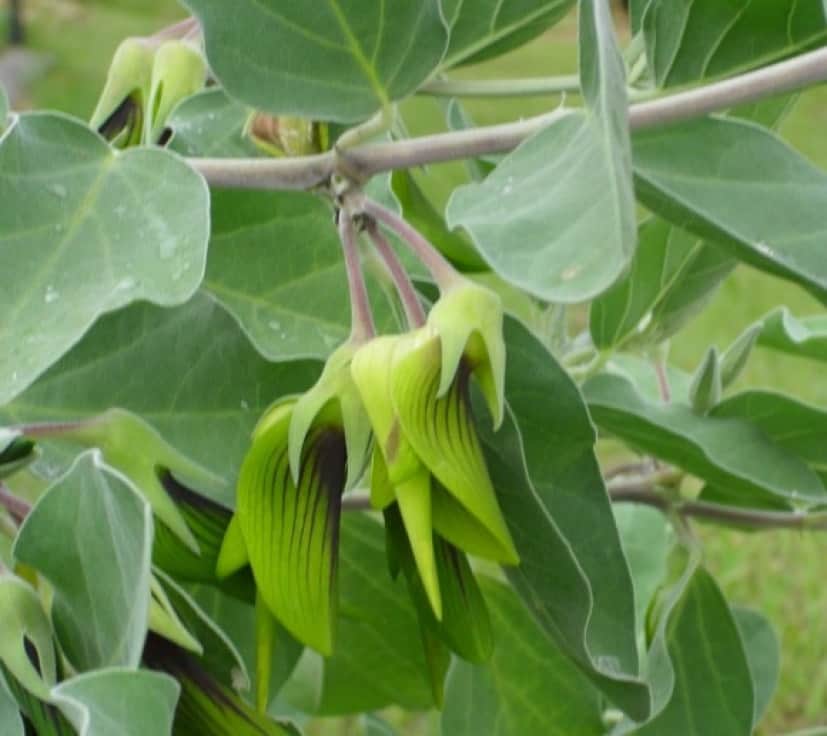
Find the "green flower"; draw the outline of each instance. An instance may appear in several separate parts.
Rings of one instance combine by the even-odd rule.
[[[297,482],[291,473],[288,448],[290,425],[299,403],[292,399],[277,404],[268,411],[254,432],[252,445],[242,465],[238,481],[236,513],[227,530],[217,565],[218,576],[225,577],[249,563],[252,570],[259,596],[272,615],[299,640],[325,655],[332,654],[336,608],[336,575],[341,497],[345,487],[346,467],[346,446],[344,432],[333,411],[322,411],[305,434]]]
[[[442,617],[442,603],[432,531],[463,551],[504,564],[517,564],[519,559],[491,483],[473,421],[469,395],[471,375],[476,375],[496,424],[501,420],[503,408],[504,348],[501,334],[502,312],[497,296],[469,282],[459,281],[433,309],[425,326],[405,335],[379,337],[358,349],[350,367],[377,438],[371,470],[371,501],[376,508],[385,508],[396,500],[423,587],[437,619]]]

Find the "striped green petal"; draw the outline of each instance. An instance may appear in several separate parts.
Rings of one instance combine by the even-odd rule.
[[[446,396],[454,382],[461,363],[465,362],[476,377],[493,417],[495,428],[501,424],[504,414],[504,385],[506,352],[503,334],[503,311],[501,299],[496,293],[476,283],[462,279],[445,291],[429,313],[427,323],[440,336],[442,356],[438,397]]]
[[[161,481],[170,474],[187,485],[213,497],[225,496],[226,488],[223,480],[192,461],[167,443],[157,431],[140,417],[120,409],[111,409],[63,433],[63,437],[89,447],[98,447],[103,454],[106,464],[127,476],[149,503],[156,517],[196,555],[200,555],[200,547],[181,511]]]
[[[314,424],[329,419],[342,425],[345,433],[348,463],[347,488],[352,488],[363,471],[368,455],[371,431],[370,423],[352,377],[350,367],[356,348],[350,343],[345,343],[331,354],[317,383],[296,401],[289,429],[289,455],[290,469],[294,482],[298,482],[300,466],[306,438]]]
[[[391,398],[391,368],[395,351],[403,336],[379,336],[358,349],[351,362],[351,374],[360,394],[379,447],[382,453],[388,478],[392,485],[396,485],[419,473],[422,466],[416,454],[402,432]]]
[[[308,435],[298,484],[292,480],[288,457],[288,435],[292,406],[285,403],[257,429],[252,446],[242,465],[238,482],[237,516],[258,590],[273,614],[297,639],[327,656],[332,652],[336,597],[336,567],[341,498],[344,489],[346,457],[344,437],[340,428],[332,426],[315,426]]]
[[[150,633],[147,639],[144,655],[145,664],[154,669],[164,671],[175,677],[182,687],[175,715],[173,730],[174,736],[260,736],[299,736],[299,732],[290,724],[277,722],[266,714],[258,713],[246,703],[231,689],[212,676],[195,656]]]
[[[445,396],[439,397],[441,358],[440,338],[425,329],[412,333],[395,349],[391,377],[391,393],[404,435],[422,461],[459,504],[486,529],[498,546],[497,554],[491,558],[505,564],[517,564],[519,559],[490,480],[472,418],[469,395],[469,370],[462,362],[455,379]]]
[[[372,507],[377,510],[382,510],[395,501],[394,489],[390,481],[384,459],[381,451],[378,447],[374,447],[372,454],[371,472],[370,479],[370,502]]]
[[[389,538],[393,540],[394,552],[405,575],[414,604],[422,627],[427,628],[455,653],[466,660],[477,663],[487,661],[493,652],[494,642],[489,613],[480,589],[466,556],[458,549],[437,534],[433,534],[433,546],[441,594],[443,614],[441,620],[437,620],[428,602],[423,583],[414,564],[411,548],[404,536],[399,511],[394,509],[384,515]]]
[[[411,479],[397,486],[395,490],[401,516],[419,576],[436,619],[442,619],[442,602],[440,594],[440,583],[434,553],[431,508],[431,478],[427,470],[423,466],[423,471]]]
[[[237,513],[231,519],[226,530],[216,564],[216,576],[222,580],[234,574],[249,564],[249,554]]]
[[[232,513],[228,508],[192,490],[179,481],[170,471],[166,470],[159,473],[160,482],[177,507],[195,538],[201,555],[194,554],[163,522],[156,521],[153,543],[153,564],[177,579],[190,582],[214,583],[216,579],[216,567],[220,551]]]

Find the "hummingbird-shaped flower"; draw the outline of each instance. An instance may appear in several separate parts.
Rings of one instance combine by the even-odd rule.
[[[443,613],[433,541],[433,531],[461,550],[503,564],[518,564],[519,558],[496,498],[473,421],[470,397],[470,378],[476,377],[496,426],[502,419],[505,352],[502,335],[502,309],[497,294],[464,279],[458,279],[433,308],[423,326],[404,335],[380,336],[358,349],[350,368],[373,426],[376,441],[371,472],[371,501],[376,508],[385,508],[396,500],[425,591],[438,620]]]

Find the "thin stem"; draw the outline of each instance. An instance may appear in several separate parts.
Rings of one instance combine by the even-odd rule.
[[[657,378],[659,393],[662,401],[666,404],[671,403],[671,390],[668,377],[666,365],[665,361],[657,357],[654,362],[654,368]]]
[[[606,482],[621,476],[634,475],[640,476],[653,470],[653,465],[651,461],[641,461],[643,462],[624,463],[608,468],[604,474]]]
[[[350,213],[343,209],[338,212],[338,230],[343,249],[351,303],[351,339],[355,341],[365,341],[374,336],[375,332],[374,322],[360,261],[358,246],[354,224]]]
[[[276,159],[189,159],[190,164],[215,186],[255,189],[311,189],[327,182],[343,160],[363,177],[391,170],[509,151],[539,130],[570,113],[560,109],[537,117],[501,125],[485,126],[392,142],[372,143],[348,149],[346,156],[331,151],[314,156]],[[634,104],[629,107],[629,123],[632,130],[647,129],[694,118],[827,80],[827,48],[821,48],[764,68],[697,88]]]
[[[610,488],[610,497],[613,502],[628,502],[652,506],[664,512],[675,512],[685,518],[697,518],[732,526],[738,526],[753,529],[780,529],[827,530],[827,512],[810,513],[766,511],[722,505],[699,501],[683,501],[673,502],[665,496],[653,490],[649,482],[636,482],[625,484],[619,484]]]
[[[550,95],[565,93],[580,93],[580,84],[578,75],[567,75],[563,76],[517,79],[475,80],[436,79],[427,83],[416,92],[419,94],[441,97],[516,97]]]
[[[367,232],[389,272],[394,283],[405,313],[409,326],[413,328],[423,326],[426,318],[424,310],[411,280],[407,272],[388,241],[379,229],[375,222],[371,221],[367,227]]]
[[[159,30],[152,37],[156,39],[188,39],[200,32],[200,25],[197,19],[192,16]]]
[[[2,483],[0,483],[0,504],[10,515],[13,519],[19,523],[24,520],[31,510],[31,505],[26,501],[16,496]]]
[[[14,430],[27,437],[35,439],[58,436],[77,430],[81,426],[89,424],[94,419],[86,419],[86,420],[62,422],[47,422],[17,425],[13,427]]]
[[[365,214],[391,230],[405,242],[428,270],[441,290],[448,288],[458,280],[458,274],[454,268],[430,242],[400,216],[370,198],[365,198],[363,205]]]

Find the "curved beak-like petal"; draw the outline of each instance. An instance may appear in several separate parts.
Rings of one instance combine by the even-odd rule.
[[[444,396],[439,396],[441,361],[440,337],[426,329],[407,335],[394,352],[391,374],[391,395],[404,435],[422,461],[467,514],[482,525],[496,545],[496,554],[487,555],[495,561],[507,564],[518,564],[519,558],[495,495],[472,419],[469,395],[469,369],[461,362],[455,379]]]

